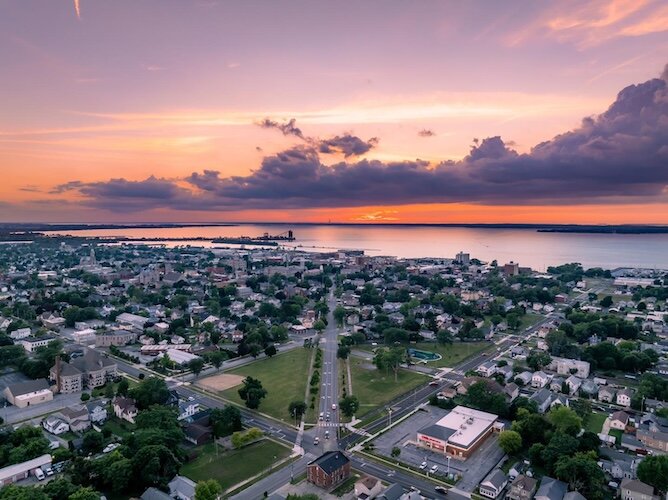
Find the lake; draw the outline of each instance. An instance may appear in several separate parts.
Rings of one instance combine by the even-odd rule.
[[[367,255],[390,255],[400,257],[444,257],[453,258],[460,250],[484,261],[498,260],[499,265],[512,260],[536,270],[545,270],[547,266],[578,261],[586,267],[601,267],[609,269],[620,267],[636,267],[668,269],[668,234],[603,234],[538,232],[534,229],[467,228],[442,226],[299,224],[240,224],[227,227],[214,226],[171,228],[83,230],[68,233],[79,236],[112,236],[166,238],[259,236],[266,232],[274,235],[293,229],[297,241],[283,245],[313,251],[326,251],[338,249],[363,249]],[[194,240],[193,246],[216,247],[233,246]],[[188,242],[167,242],[169,246],[184,245]],[[50,234],[68,234],[61,231]]]

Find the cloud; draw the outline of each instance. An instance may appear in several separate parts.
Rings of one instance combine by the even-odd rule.
[[[446,161],[435,165],[421,160],[390,162],[367,159],[326,165],[320,159],[327,142],[308,140],[287,150],[264,157],[259,168],[244,176],[225,177],[216,170],[205,170],[176,181],[151,177],[143,181],[113,179],[107,182],[84,183],[75,181],[56,187],[54,193],[79,192],[86,204],[116,210],[163,208],[181,210],[285,209],[370,206],[393,206],[418,203],[474,203],[483,205],[629,203],[664,201],[668,193],[668,68],[661,77],[623,89],[606,112],[597,117],[586,117],[578,128],[537,145],[528,153],[520,154],[498,136],[474,141],[469,154],[460,161]],[[340,140],[344,135],[329,140],[344,154],[360,144],[355,140]],[[289,121],[289,130],[296,128],[295,122]]]
[[[377,145],[379,141],[378,137],[373,137],[367,141],[364,141],[358,137],[348,134],[318,141],[318,151],[325,154],[342,153],[347,158],[353,156],[360,156],[365,154]]]
[[[300,138],[305,138],[302,132],[296,125],[296,119],[292,118],[288,122],[284,123],[280,123],[268,118],[266,118],[257,123],[260,127],[265,128],[273,128],[281,131],[283,135],[290,136],[294,136]]]
[[[426,138],[435,136],[436,134],[433,130],[427,129],[423,129],[418,132],[418,136]]]

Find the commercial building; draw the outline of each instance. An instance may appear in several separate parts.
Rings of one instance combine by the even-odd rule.
[[[499,431],[503,429],[503,424],[497,421],[499,416],[462,406],[457,406],[437,422],[417,432],[417,445],[464,460],[469,457],[473,451],[479,447],[495,430]]]
[[[45,454],[25,462],[11,465],[0,469],[0,486],[7,485],[28,478],[29,474],[36,469],[50,466],[52,462],[52,458],[49,454]]]
[[[549,370],[554,371],[561,375],[576,375],[581,378],[584,379],[588,378],[590,373],[590,362],[566,358],[553,357],[550,363],[546,368]]]
[[[95,336],[95,343],[96,347],[123,346],[135,342],[136,338],[136,333],[126,330],[122,330],[113,330],[109,332],[102,333]]]
[[[55,336],[49,335],[45,335],[40,337],[36,337],[32,336],[20,339],[18,343],[22,345],[27,352],[34,352],[37,348],[46,346],[57,339]]]
[[[85,388],[93,388],[102,386],[117,375],[117,364],[113,361],[94,350],[87,349],[83,357],[72,359],[69,363],[57,359],[55,364],[50,370],[49,378],[56,383],[56,391],[62,393],[73,393],[80,392]]]
[[[44,379],[38,379],[14,384],[7,386],[4,391],[4,396],[9,403],[19,408],[23,408],[34,405],[53,400],[53,393],[50,389],[48,382]]]

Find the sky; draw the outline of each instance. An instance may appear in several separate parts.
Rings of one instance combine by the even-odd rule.
[[[503,0],[340,1],[310,0],[258,1],[173,0],[0,0],[0,221],[81,222],[192,222],[215,221],[501,223],[668,223],[668,4],[663,0]]]

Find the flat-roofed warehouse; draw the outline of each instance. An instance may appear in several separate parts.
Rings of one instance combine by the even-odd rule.
[[[485,441],[488,436],[495,432],[503,429],[503,424],[497,421],[499,416],[493,414],[458,405],[437,422],[422,429],[417,432],[417,445],[464,460]]]

